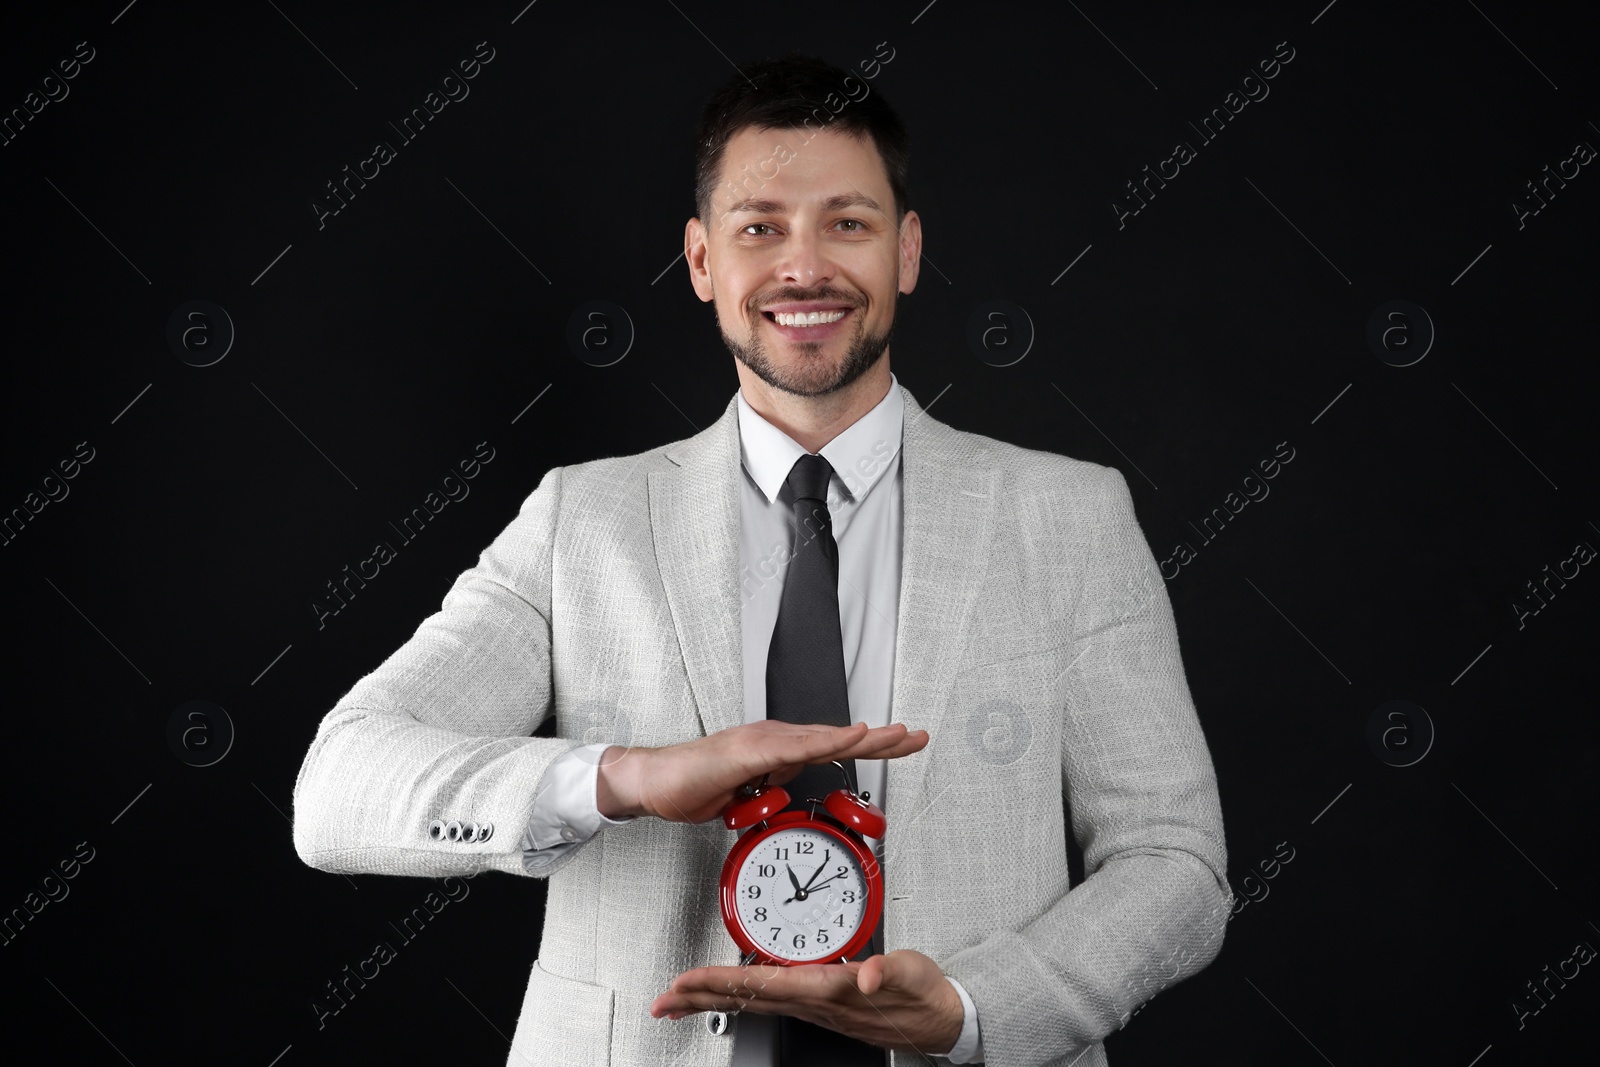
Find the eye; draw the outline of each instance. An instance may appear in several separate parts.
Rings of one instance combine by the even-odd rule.
[[[866,228],[864,223],[858,220],[850,219],[845,220],[841,220],[840,225],[850,224],[856,228],[845,232],[852,232],[850,233],[860,232]]]
[[[770,224],[760,223],[746,225],[741,231],[741,233],[748,233],[753,227],[761,227],[770,229]],[[765,236],[761,234],[751,234],[751,236]]]

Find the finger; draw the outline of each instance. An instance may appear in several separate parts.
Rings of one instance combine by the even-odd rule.
[[[843,743],[833,745],[826,751],[808,758],[808,762],[815,763],[835,759],[867,757],[903,743],[907,733],[904,724],[898,723],[857,732],[847,736],[842,733],[844,728],[835,728],[839,733],[836,739]],[[864,724],[857,723],[852,725],[851,730]]]
[[[902,724],[891,724],[891,726],[871,733],[841,755],[851,758],[894,758],[915,753],[926,747],[930,736],[925,730],[907,731]]]
[[[908,754],[925,746],[928,739],[926,730],[911,731],[901,722],[867,729],[862,721],[846,727],[789,724],[792,730],[767,734],[764,755],[766,762],[780,765],[824,762],[844,756],[855,758],[871,756],[893,748],[897,754]]]
[[[736,988],[719,990],[697,989],[687,991],[669,991],[657,996],[650,1005],[649,1014],[656,1018],[667,1017],[680,1017],[686,1013],[705,1010],[716,1010],[730,1012],[747,1010],[756,999],[749,990]]]
[[[808,728],[797,751],[787,750],[784,755],[802,756],[807,760],[832,758],[858,745],[862,739],[871,735],[871,730],[865,722],[855,722],[846,727]]]
[[[912,730],[908,728],[902,732],[875,737],[871,739],[876,751],[881,755],[891,751],[896,755],[910,754],[926,747],[930,738],[928,731],[922,729]],[[904,724],[892,724],[902,726]]]
[[[706,967],[686,972],[675,979],[668,990],[657,997],[650,1006],[650,1015],[657,1017],[708,1010],[731,1011],[747,1010],[763,1013],[777,1013],[798,1001],[815,999],[820,968],[752,967]]]
[[[864,995],[870,996],[878,992],[885,982],[886,977],[887,957],[883,955],[873,955],[862,963],[856,975],[856,985]]]
[[[799,776],[805,765],[825,765],[831,762],[858,759],[890,759],[912,754],[927,746],[929,736],[926,731],[906,731],[902,724],[892,724],[888,727],[880,728],[863,736],[861,740],[847,747],[807,759],[791,755],[794,761],[771,771],[772,783],[782,785]]]
[[[766,729],[742,739],[729,755],[736,759],[743,757],[746,769],[754,774],[771,773],[812,762],[825,762],[852,748],[870,732],[865,724],[859,722],[843,727],[815,724],[791,724],[768,720],[763,723]]]
[[[901,723],[869,730],[862,721],[847,727],[812,728],[798,737],[775,738],[766,755],[773,773],[856,758],[876,758],[877,754],[891,747],[904,743],[905,731]]]
[[[707,998],[704,1003],[687,1003],[662,1011],[651,1010],[652,1017],[674,1020],[685,1018],[700,1012],[722,1012],[728,1014],[757,1014],[773,1016],[786,1015],[799,1018],[812,1013],[809,1008],[798,1007],[792,1003],[757,999],[738,1001],[728,997]]]
[[[664,994],[653,1001],[648,1012],[652,1017],[677,1019],[700,1011],[747,1012],[766,1014],[777,1014],[782,1012],[782,1002],[760,998],[722,993],[697,992],[689,994]]]
[[[909,731],[902,722],[867,730],[862,722],[847,727],[797,727],[792,731],[768,734],[760,754],[759,771],[771,776],[771,784],[783,785],[797,777],[806,765],[825,765],[836,760],[896,758],[918,752],[928,744],[929,736],[925,730]]]
[[[749,966],[713,967],[697,968],[682,974],[670,984],[668,990],[659,996],[656,1003],[664,1003],[668,998],[703,995],[735,997],[744,1002],[760,998],[780,998],[790,995],[796,983],[796,977],[789,968],[773,965]]]
[[[921,731],[910,733],[899,732],[892,737],[871,737],[836,752],[825,752],[810,758],[788,758],[770,773],[772,785],[787,785],[802,774],[807,766],[826,766],[836,761],[855,760],[888,760],[922,750],[928,743],[928,733]]]
[[[782,968],[774,967],[709,966],[693,969],[681,974],[670,983],[668,992],[678,993],[697,992],[725,992],[739,989],[747,985],[758,987],[764,986],[781,977]]]

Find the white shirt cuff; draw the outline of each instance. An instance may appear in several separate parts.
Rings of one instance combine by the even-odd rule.
[[[610,745],[606,742],[580,746],[568,751],[551,763],[541,779],[533,811],[521,842],[525,853],[546,850],[563,850],[585,842],[604,827],[632,821],[633,817],[610,819],[599,812],[597,792],[598,773],[601,756]]]
[[[983,1062],[983,1051],[977,1011],[971,998],[961,983],[954,978],[946,976],[947,980],[954,987],[960,998],[964,1009],[964,1016],[962,1030],[954,1046],[945,1055],[951,1062],[959,1064]]]

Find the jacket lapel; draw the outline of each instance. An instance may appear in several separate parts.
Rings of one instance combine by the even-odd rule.
[[[946,696],[962,654],[973,605],[987,571],[1001,473],[988,464],[989,452],[975,438],[929,417],[906,390],[902,460],[903,492],[902,565],[890,720],[930,732],[930,743],[921,753],[887,762],[886,800],[894,806],[890,827],[907,828],[925,808],[926,777],[933,753],[939,747],[941,727],[949,713]]]
[[[736,396],[716,422],[693,437],[668,445],[663,454],[675,467],[650,473],[647,478],[651,526],[657,561],[700,722],[707,735],[743,722],[743,681],[739,570],[740,499],[741,469]]]

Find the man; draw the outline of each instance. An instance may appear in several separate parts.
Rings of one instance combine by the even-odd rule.
[[[881,97],[819,61],[789,58],[748,65],[706,105],[697,151],[697,214],[685,228],[689,275],[735,357],[740,389],[713,426],[658,450],[553,469],[409,641],[344,695],[323,720],[295,785],[295,848],[319,869],[438,877],[492,869],[550,879],[544,926],[512,1046],[510,1064],[802,1064],[950,1060],[998,1065],[1105,1065],[1102,1041],[1152,995],[1204,967],[1217,954],[1231,903],[1216,778],[1183,674],[1170,602],[1117,470],[956,430],[929,416],[889,371],[896,294],[914,290],[921,256],[920,218],[906,207],[906,131]],[[742,967],[718,909],[718,873],[735,837],[716,817],[744,786],[769,778],[818,790],[841,781],[835,759],[889,814],[880,853],[887,895],[878,950],[856,960],[785,968]],[[1085,881],[1069,884],[1067,819],[1084,855]],[[557,737],[529,736],[553,713]]]

